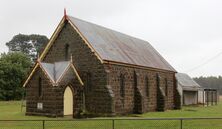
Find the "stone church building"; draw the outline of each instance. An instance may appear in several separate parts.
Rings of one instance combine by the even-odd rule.
[[[180,97],[176,87],[177,86],[175,76],[176,71],[151,45],[147,42],[98,25],[66,15],[65,14],[34,66],[24,84],[26,91],[26,115],[39,115],[55,117],[59,117],[67,115],[72,115],[76,118],[81,112],[85,112],[102,116],[107,115],[116,115],[136,113],[142,113],[154,111],[164,111],[170,109],[175,109],[180,108]]]

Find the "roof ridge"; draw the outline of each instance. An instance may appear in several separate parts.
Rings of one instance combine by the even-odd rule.
[[[63,68],[63,70],[61,71],[60,76],[57,78],[57,76],[55,74],[56,78],[55,79],[56,80],[56,83],[59,82],[60,79],[61,79],[64,74],[65,74],[68,68],[70,67],[71,64],[71,61],[64,61],[64,63],[67,63],[66,66]],[[61,62],[54,62],[55,63],[55,70],[56,70],[56,63],[61,63]],[[58,74],[58,73],[55,73]],[[56,72],[58,72],[56,71]],[[57,66],[58,67],[58,66]]]
[[[107,30],[107,29],[112,31],[115,32],[119,33],[126,36],[139,40],[140,40],[149,44],[150,46],[151,44],[149,42],[144,39],[138,38],[132,35],[124,33],[125,32],[122,32],[109,28],[102,25],[97,24],[95,23],[80,19],[81,18],[74,17],[70,15],[67,15],[67,16],[75,19],[80,21],[85,22],[89,24],[92,24],[96,26]]]

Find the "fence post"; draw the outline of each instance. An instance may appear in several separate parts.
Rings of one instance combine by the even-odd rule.
[[[42,120],[42,123],[43,129],[45,129],[45,120]]]
[[[183,119],[181,117],[180,122],[180,129],[183,129]]]
[[[112,123],[112,129],[115,129],[115,123],[113,118]]]

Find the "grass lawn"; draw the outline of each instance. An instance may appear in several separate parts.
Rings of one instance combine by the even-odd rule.
[[[34,116],[25,116],[24,108],[21,113],[21,102],[17,101],[12,101],[8,102],[2,101],[0,104],[0,120],[53,120],[51,121],[45,121],[45,129],[73,129],[71,128],[80,129],[112,129],[112,120],[96,120],[92,119],[88,120],[66,121],[55,121],[58,120],[66,120],[70,118],[53,118]],[[194,107],[188,106],[185,107],[181,110],[171,110],[164,112],[151,112],[139,115],[131,115],[128,117],[120,117],[104,118],[109,119],[133,118],[137,119],[138,118],[163,118],[194,117],[222,117],[222,103],[220,103],[216,106],[211,106],[207,107],[199,106]],[[115,123],[115,129],[172,129],[180,129],[180,121],[176,120],[116,120]],[[183,129],[222,129],[222,119],[220,120],[187,120],[183,121]],[[41,129],[43,123],[40,121],[0,121],[0,129],[31,129],[29,128],[36,129]]]

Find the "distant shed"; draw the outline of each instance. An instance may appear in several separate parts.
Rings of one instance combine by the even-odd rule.
[[[198,95],[200,99],[198,99],[198,102],[202,104],[204,105],[202,106],[207,106],[212,105],[210,106],[215,105],[217,105],[219,101],[219,94],[218,89],[207,88],[203,88],[202,90],[198,92]]]
[[[178,82],[178,90],[182,97],[181,98],[181,104],[185,105],[189,105],[198,104],[198,101],[201,100],[202,100],[201,96],[202,95],[198,96],[198,92],[201,92],[202,91],[202,87],[197,83],[188,75],[184,73],[177,73],[176,76],[176,78]]]

